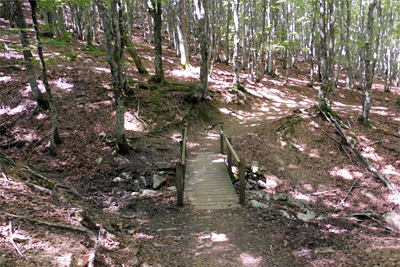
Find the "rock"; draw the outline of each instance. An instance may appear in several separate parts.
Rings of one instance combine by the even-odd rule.
[[[124,179],[120,177],[117,177],[113,179],[113,182],[121,182],[126,181]]]
[[[273,195],[273,200],[276,201],[286,201],[290,199],[289,195],[285,193],[277,193]]]
[[[306,201],[302,199],[293,199],[291,202],[292,204],[298,206],[300,209],[304,209],[305,207]]]
[[[316,215],[315,212],[314,212],[310,210],[306,209],[307,211],[307,213],[306,214],[302,213],[298,213],[297,216],[300,219],[304,221],[306,221],[314,219]]]
[[[145,187],[147,187],[147,182],[145,177],[144,176],[140,176],[139,178],[139,182]]]
[[[260,179],[257,183],[257,185],[261,188],[266,188],[267,187],[266,183],[261,180]]]
[[[154,175],[153,178],[153,189],[157,189],[161,187],[166,181],[167,180],[163,177],[158,175]]]
[[[140,264],[139,260],[137,256],[134,256],[122,265],[125,267],[139,267],[140,265]]]
[[[251,164],[250,164],[247,162],[245,162],[245,169],[250,170],[251,168]]]
[[[71,262],[69,266],[70,267],[83,267],[88,265],[88,261],[87,257],[85,258],[79,255],[75,255],[75,254],[71,256]],[[2,266],[1,264],[0,266]]]
[[[140,189],[140,185],[138,180],[135,180],[133,183],[133,191],[138,192]]]
[[[259,167],[259,165],[257,161],[252,161],[251,164],[251,171],[254,173],[258,173]]]
[[[329,248],[319,247],[321,248],[316,248],[315,251],[317,253],[323,254],[330,253],[335,253],[335,250],[331,249],[333,248],[327,247]]]
[[[271,195],[267,193],[264,194],[264,199],[268,200],[269,202],[270,200]]]
[[[20,243],[24,243],[28,241],[28,238],[22,235],[18,234],[14,234],[13,239],[14,241]]]
[[[146,189],[141,189],[140,192],[142,195],[146,195],[150,196],[158,193],[157,192],[157,191]]]
[[[282,210],[280,210],[280,211],[284,217],[291,219],[293,217],[286,212],[287,211]]]
[[[103,158],[99,157],[101,158],[98,158],[94,161],[98,164],[102,164],[101,163],[103,160]]]
[[[177,190],[178,189],[174,186],[170,186],[172,187],[168,187],[167,190],[168,191],[172,192],[176,192]]]
[[[400,209],[398,206],[396,209],[392,210],[392,211],[387,213],[382,216],[383,218],[390,227],[396,229],[400,230]]]
[[[257,190],[255,191],[250,191],[250,194],[258,197],[259,198],[264,198],[265,193],[266,194],[264,190]]]
[[[132,174],[127,172],[124,172],[122,173],[118,176],[124,179],[129,180],[133,178],[133,175]]]
[[[157,169],[160,170],[168,170],[172,169],[172,164],[168,162],[157,162],[156,165]]]
[[[269,206],[263,203],[259,202],[255,200],[251,200],[249,203],[252,207],[259,208],[263,208],[268,209],[269,207]]]
[[[131,196],[138,196],[141,194],[138,192],[133,192],[132,191]]]

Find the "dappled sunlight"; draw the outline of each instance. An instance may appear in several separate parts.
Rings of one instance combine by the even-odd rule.
[[[348,180],[352,180],[354,177],[352,173],[347,169],[341,169],[338,167],[334,167],[334,169],[330,171],[330,175],[333,176],[337,177],[341,177]]]
[[[186,142],[186,147],[189,148],[194,148],[199,146],[199,143],[191,142]]]
[[[4,77],[0,77],[0,82],[9,82],[13,79],[12,78],[11,76],[2,76]]]
[[[248,253],[242,253],[240,256],[241,262],[243,265],[244,266],[259,266],[259,264],[261,264],[263,258],[261,257],[256,257]]]
[[[48,83],[52,86],[58,87],[56,88],[62,90],[66,92],[71,92],[73,89],[74,85],[70,83],[66,82],[64,78],[60,78],[55,81],[50,82]]]
[[[110,68],[106,68],[96,67],[92,69],[97,73],[111,73],[111,72]]]
[[[125,121],[124,126],[126,131],[142,131],[143,129],[142,125],[140,121],[136,119],[137,118],[130,113],[129,112],[125,112],[125,117],[124,115]]]
[[[206,138],[210,140],[217,140],[221,137],[220,136],[219,134],[215,134],[210,132],[209,131]]]
[[[320,158],[321,156],[320,151],[317,149],[311,149],[308,155],[309,157],[314,158]]]

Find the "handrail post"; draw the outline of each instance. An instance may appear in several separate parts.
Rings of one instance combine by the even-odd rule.
[[[179,207],[183,207],[183,169],[183,163],[182,165],[181,161],[178,161],[176,165],[177,184],[177,204]]]
[[[223,126],[220,126],[220,153],[223,154],[224,154],[224,145],[223,134],[224,136],[223,130]]]
[[[228,172],[231,176],[232,174],[232,157],[230,149],[227,149],[227,156]],[[231,138],[228,138],[229,143],[232,144],[231,142]]]
[[[239,202],[241,205],[245,205],[245,161],[242,157],[239,162],[239,176],[240,190],[239,188],[240,194],[240,198]]]
[[[181,160],[184,152],[183,151],[183,140],[181,140],[180,142],[179,140],[180,148],[180,158]]]

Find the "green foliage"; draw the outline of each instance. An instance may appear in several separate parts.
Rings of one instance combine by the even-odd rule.
[[[160,86],[156,84],[151,84],[149,87],[150,90],[156,90],[160,88]]]
[[[62,38],[54,38],[56,39],[48,38],[42,38],[41,42],[44,44],[52,45],[60,48],[69,45],[69,39],[68,41]]]

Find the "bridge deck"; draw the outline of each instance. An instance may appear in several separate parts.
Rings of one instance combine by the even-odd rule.
[[[198,154],[195,160],[187,166],[185,189],[185,193],[186,201],[193,205],[195,209],[203,210],[208,209],[212,210],[217,209],[231,209],[240,207],[236,193],[226,168],[223,158],[213,153],[207,152],[203,152]]]

